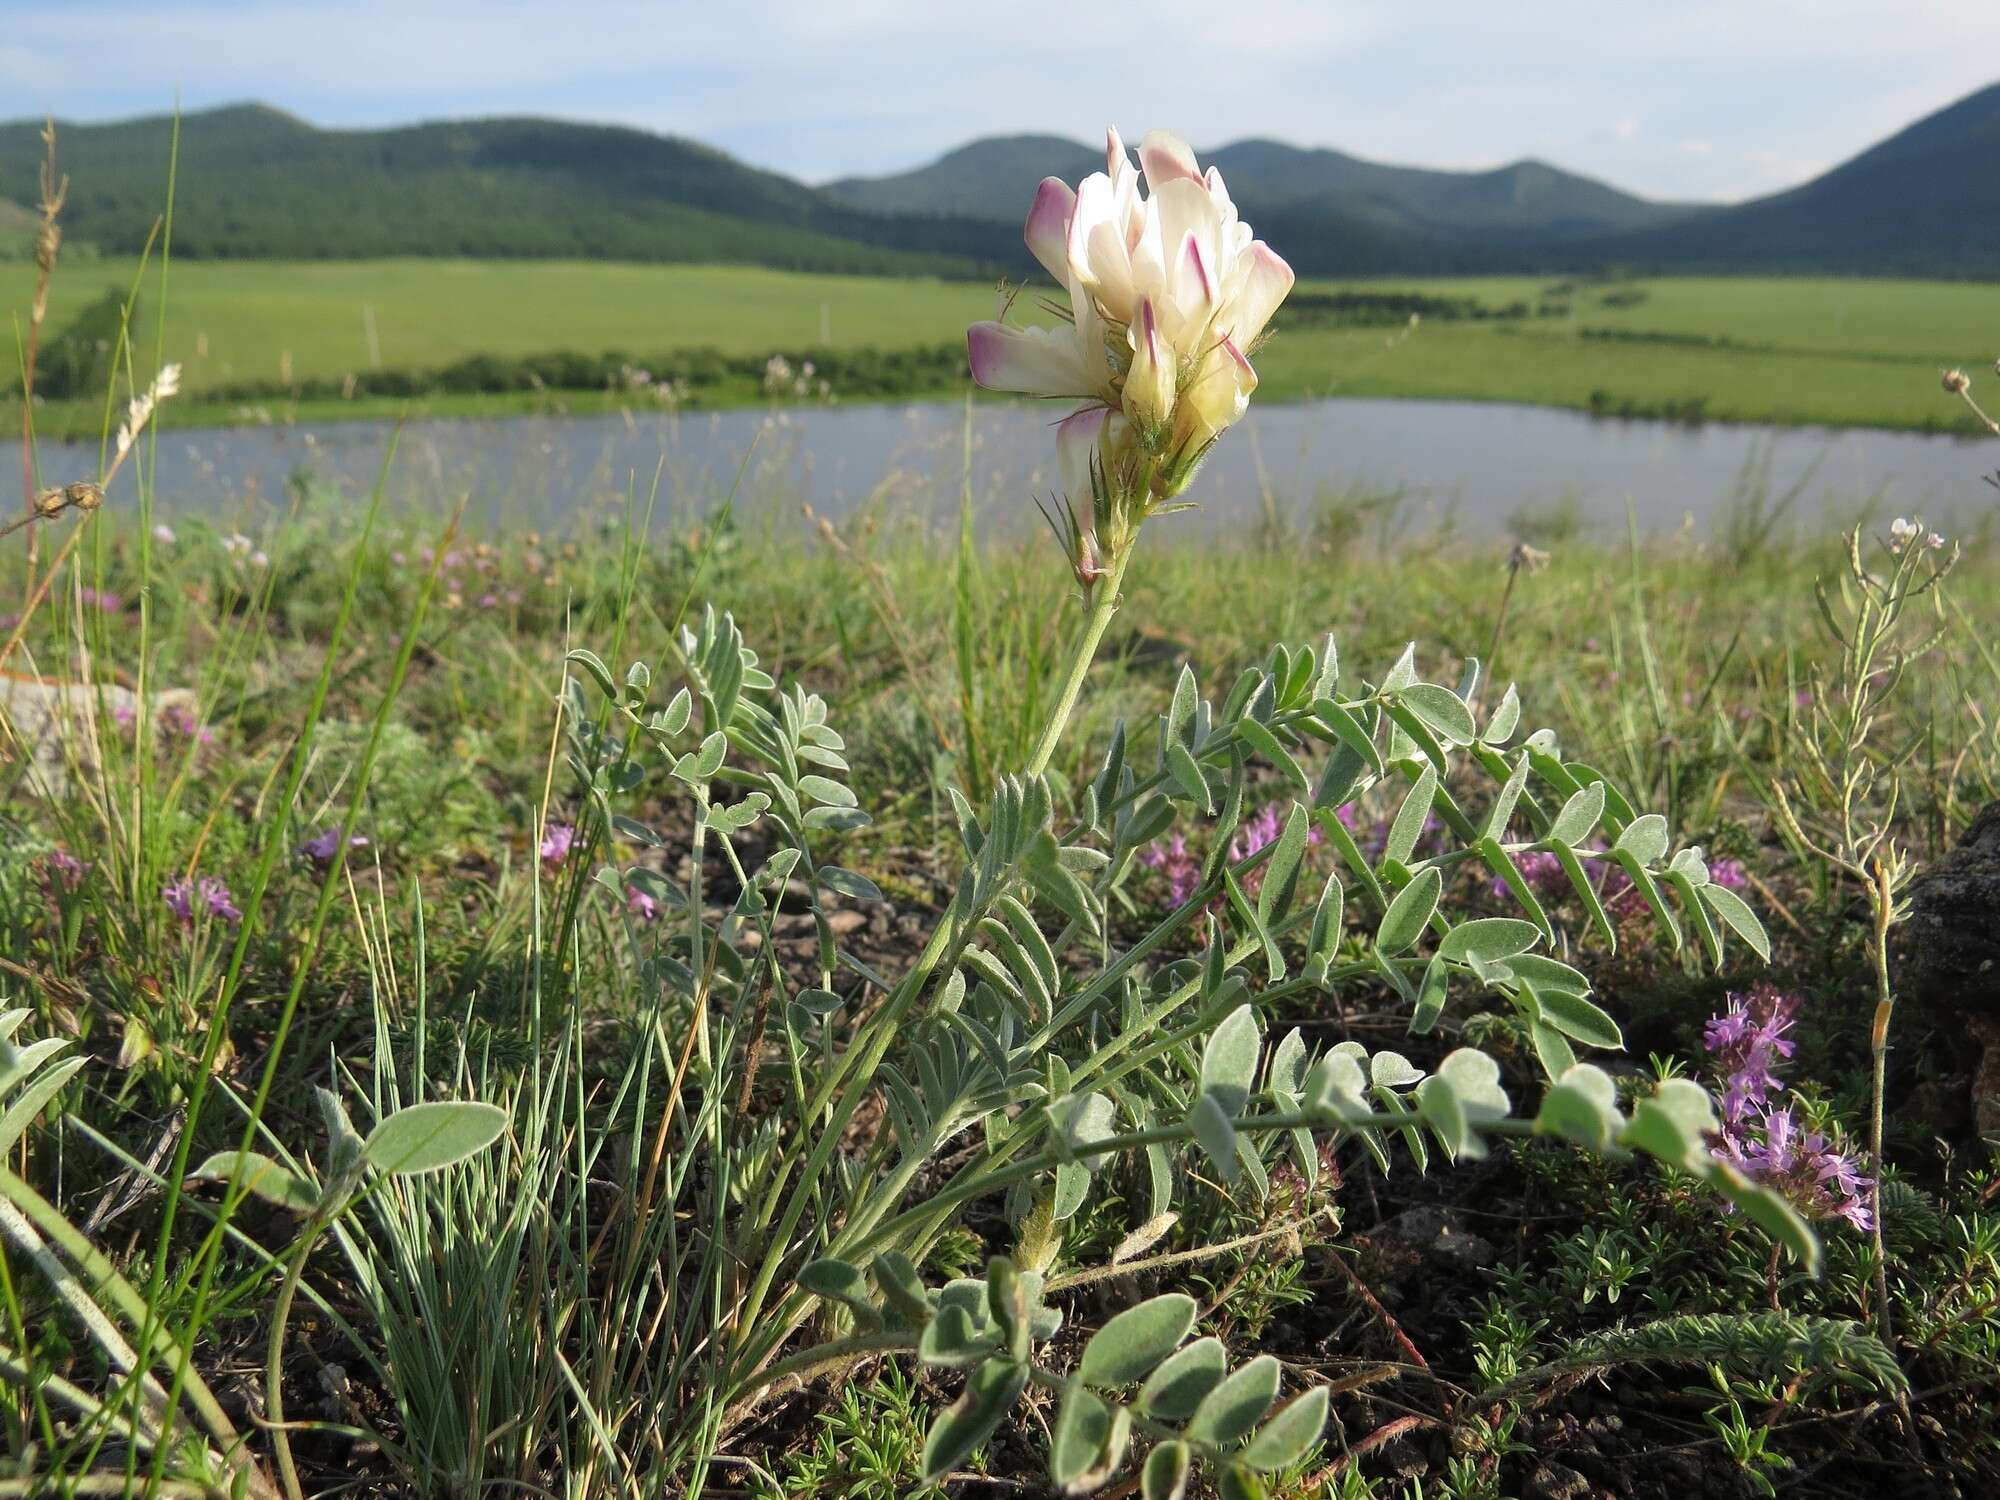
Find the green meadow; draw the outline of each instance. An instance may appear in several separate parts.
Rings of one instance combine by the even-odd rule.
[[[1938,370],[1956,364],[1978,373],[1995,355],[1984,335],[2000,302],[1989,284],[1816,278],[1653,278],[1567,283],[1549,277],[1302,283],[1294,300],[1362,298],[1363,307],[1295,308],[1259,357],[1264,399],[1339,395],[1518,401],[1626,415],[1974,431],[1971,414],[1939,393]],[[181,261],[170,266],[162,358],[182,362],[187,397],[175,414],[182,424],[271,419],[597,407],[632,398],[587,389],[368,394],[370,374],[423,375],[475,356],[512,359],[560,351],[596,357],[615,350],[665,376],[691,350],[741,357],[853,350],[935,350],[957,339],[968,321],[994,315],[999,289],[975,283],[795,273],[747,267],[411,259],[355,262]],[[55,281],[48,326],[53,338],[93,300],[133,284],[135,262],[104,259],[68,261]],[[143,298],[136,318],[138,364],[154,358],[157,307]],[[0,270],[0,288],[17,307],[28,301],[33,268],[20,263]],[[1407,296],[1456,308],[1409,324],[1382,311]],[[739,377],[696,396],[706,404],[758,399],[756,383]],[[935,369],[888,393],[916,395],[948,390],[951,376]],[[55,412],[44,427],[87,429],[100,420],[97,408]],[[352,375],[360,395],[294,394],[302,381],[339,387]],[[6,381],[17,384],[17,355],[8,350]]]

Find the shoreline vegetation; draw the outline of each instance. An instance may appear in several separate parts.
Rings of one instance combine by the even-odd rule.
[[[178,428],[318,424],[340,421],[581,414],[957,397],[970,387],[959,328],[995,305],[994,288],[925,279],[816,275],[737,267],[474,261],[338,263],[178,262],[162,347],[153,351],[151,313],[134,316],[144,355],[183,365],[185,390],[172,415]],[[1628,419],[1979,434],[1971,414],[1938,392],[1939,369],[1983,364],[1963,343],[1993,291],[1977,284],[1823,279],[1590,277],[1473,278],[1301,283],[1260,362],[1262,402],[1347,397],[1512,402]],[[35,430],[46,441],[100,437],[117,319],[136,267],[126,261],[79,261],[57,285],[37,387]],[[19,389],[0,403],[0,422],[20,426]]]

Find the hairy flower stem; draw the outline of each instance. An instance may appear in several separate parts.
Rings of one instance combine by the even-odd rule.
[[[1894,893],[1889,870],[1877,859],[1870,868],[1874,931],[1873,956],[1878,998],[1871,1029],[1872,1085],[1871,1089],[1870,1150],[1874,1165],[1871,1201],[1875,1294],[1875,1323],[1878,1336],[1887,1346],[1892,1338],[1891,1313],[1888,1294],[1881,1194],[1884,1171],[1884,1101],[1888,1036],[1894,1005],[1887,958],[1889,929],[1894,917]]]
[[[1060,694],[1024,771],[1030,779],[1044,773],[1066,728],[1087,675],[1111,619],[1118,608],[1122,579],[1138,537],[1136,532],[1109,558],[1106,570],[1096,584],[1093,606]]]

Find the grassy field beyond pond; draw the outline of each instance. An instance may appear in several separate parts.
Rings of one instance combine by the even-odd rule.
[[[1972,430],[1972,417],[1938,390],[1939,367],[1987,368],[2000,292],[1987,284],[1835,279],[1719,278],[1476,278],[1302,283],[1259,360],[1265,399],[1336,394],[1522,401],[1621,415]],[[187,391],[173,419],[185,424],[438,410],[546,410],[608,399],[548,388],[389,398],[365,393],[370,376],[425,377],[476,355],[506,361],[561,351],[596,358],[614,350],[666,381],[700,348],[742,358],[827,351],[938,349],[997,307],[995,289],[977,284],[790,273],[749,268],[571,262],[392,260],[373,262],[175,262],[171,273],[163,357],[183,363]],[[78,259],[59,268],[50,311],[52,337],[94,299],[131,284],[132,262]],[[738,375],[692,394],[708,403],[760,399],[757,381]],[[911,373],[902,395],[948,390],[955,376],[949,362]],[[155,307],[144,306],[137,322],[138,365],[155,362]],[[353,376],[363,395],[287,399],[300,382],[322,382],[335,392]],[[32,267],[8,266],[0,279],[17,306],[27,302]],[[79,404],[46,420],[71,429],[96,424],[99,407]],[[652,401],[653,394],[620,392],[615,401]],[[255,399],[217,399],[232,388]]]

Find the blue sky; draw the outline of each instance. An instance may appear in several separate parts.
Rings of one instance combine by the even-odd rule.
[[[976,134],[1037,130],[1096,140],[1113,121],[1130,137],[1164,125],[1202,147],[1256,134],[1428,166],[1487,167],[1532,154],[1656,197],[1736,199],[1794,184],[1933,109],[2000,77],[2000,6],[1989,0],[1510,0],[1060,0],[804,0],[151,0],[0,0],[0,114],[100,119],[259,98],[325,125],[376,125],[463,114],[533,113],[626,123],[706,140],[750,161],[810,179],[911,167]]]

